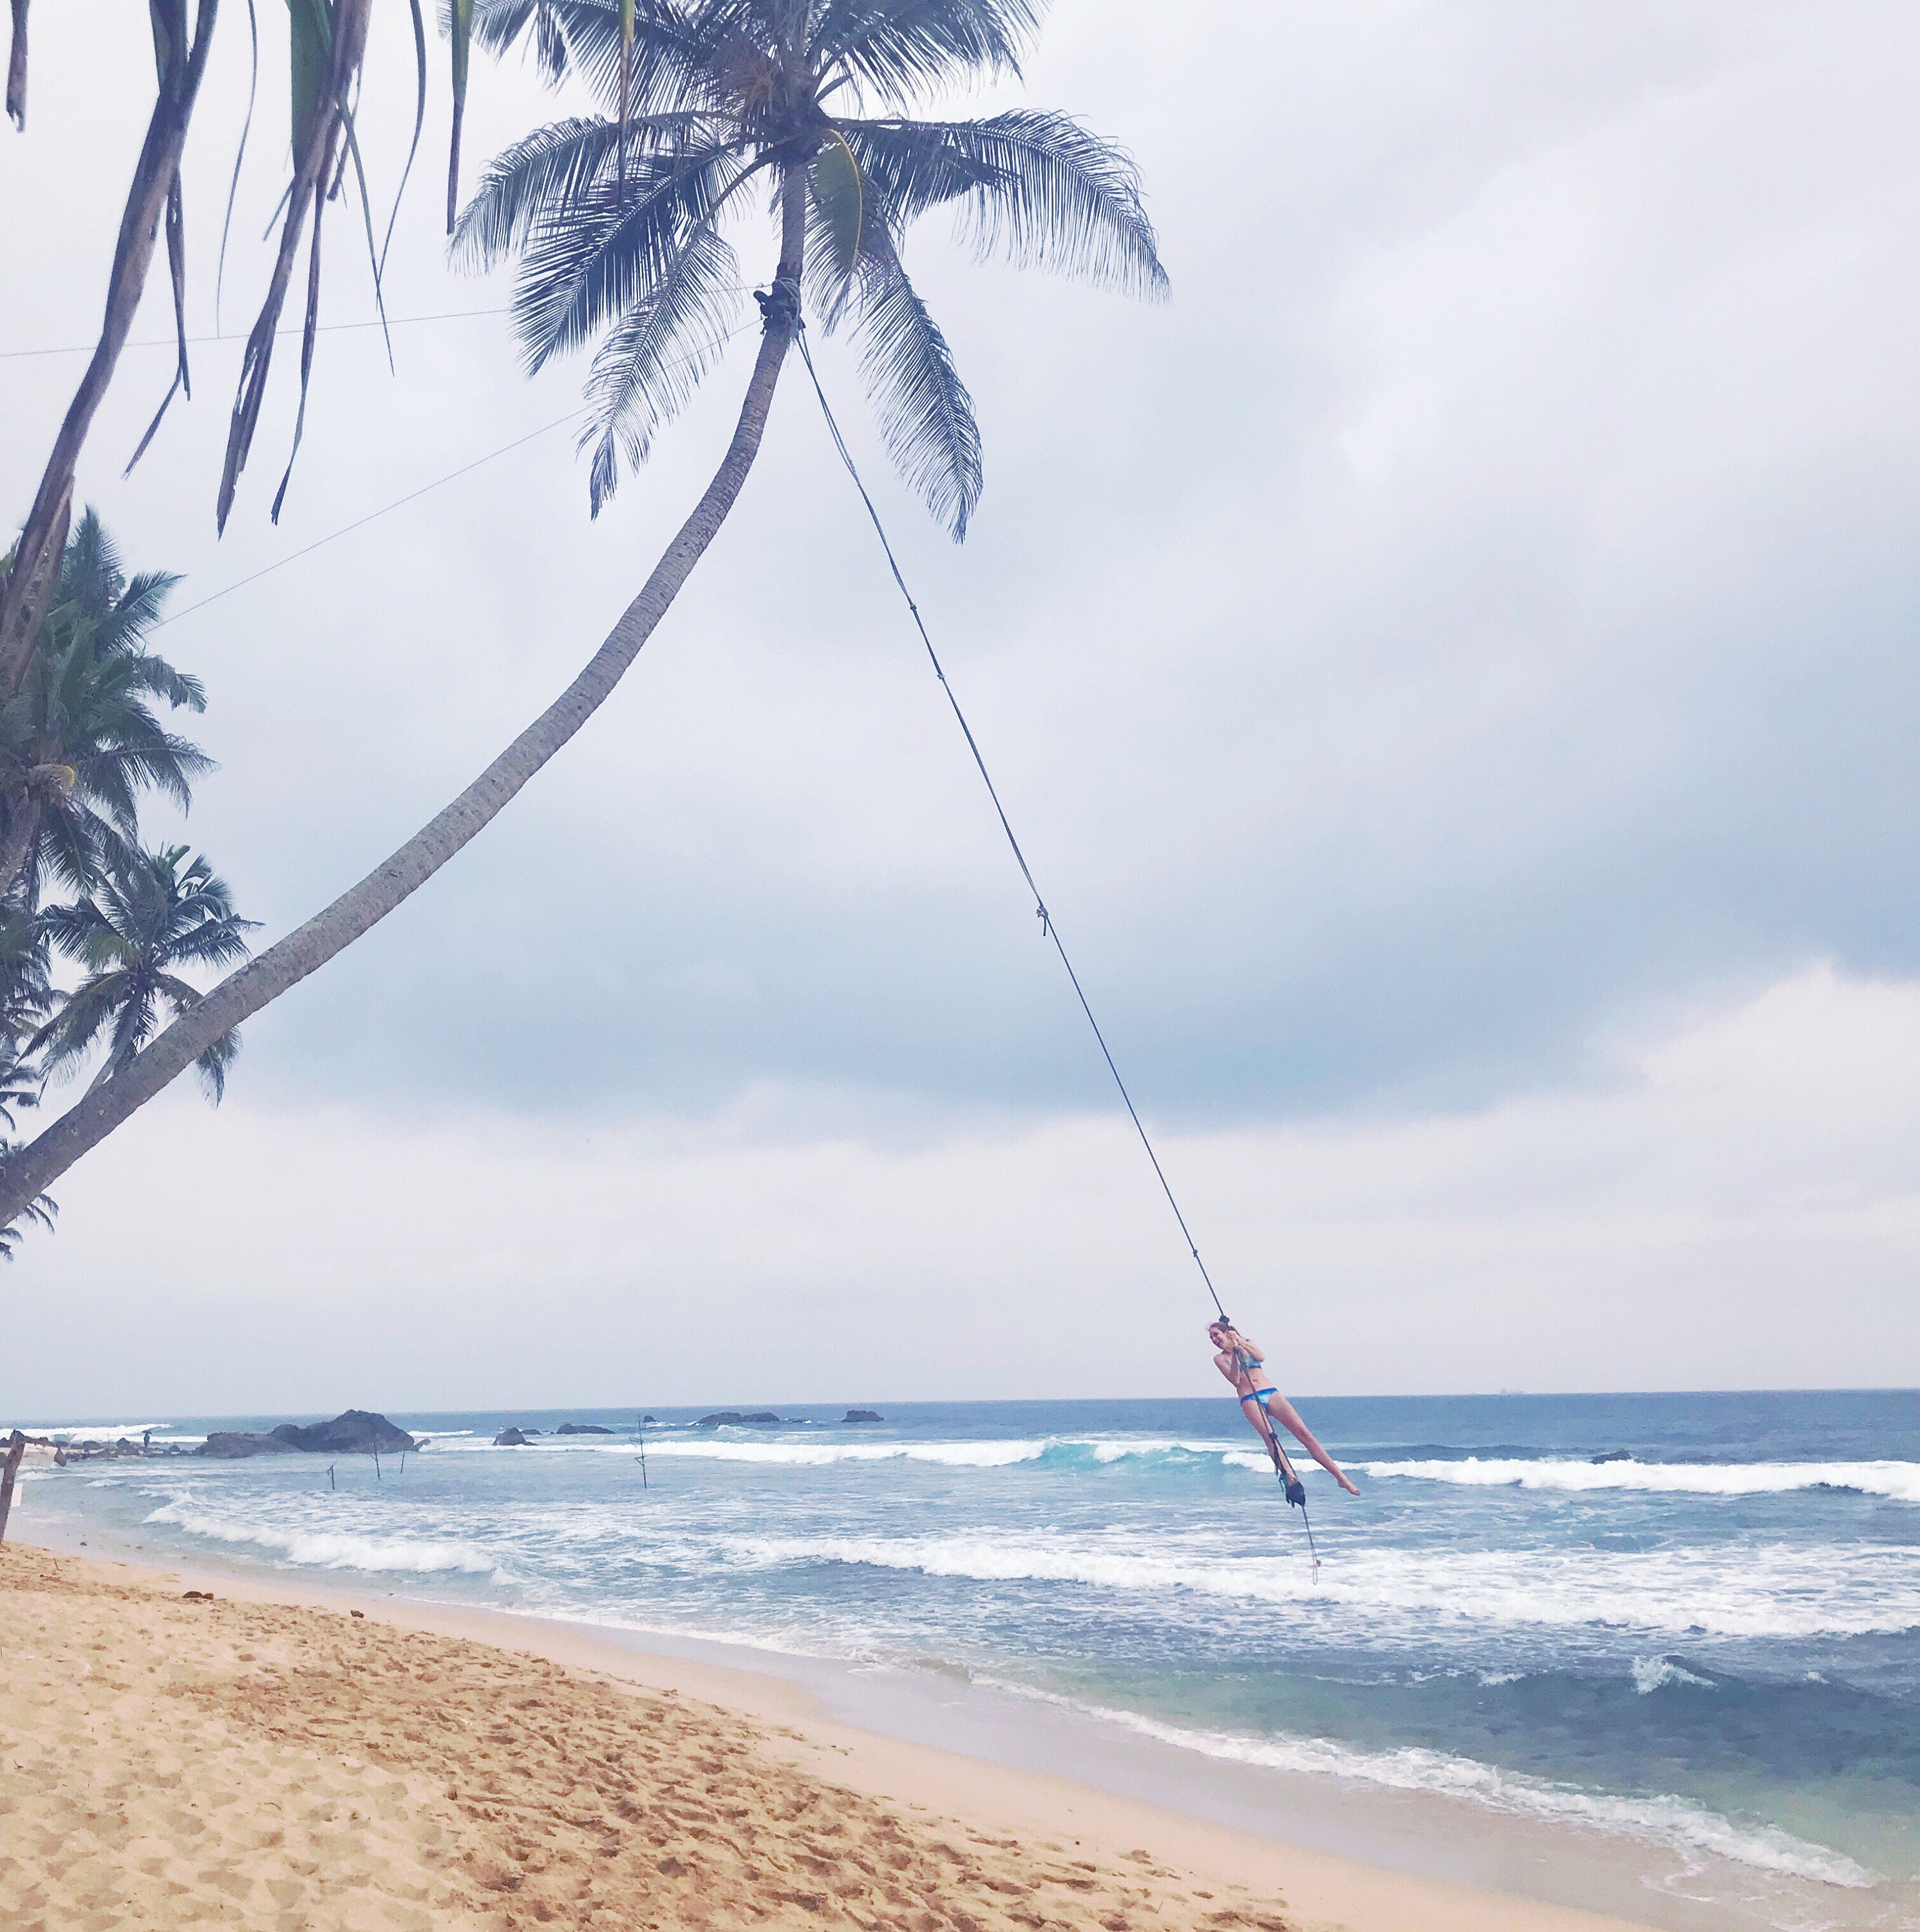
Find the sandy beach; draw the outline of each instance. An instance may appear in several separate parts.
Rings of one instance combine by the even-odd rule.
[[[1053,1778],[877,1737],[819,1719],[804,1694],[769,1678],[626,1652],[558,1625],[488,1629],[474,1615],[101,1562],[15,1543],[1,1548],[0,1919],[23,1932],[198,1925],[316,1928],[854,1925],[978,1932],[1005,1927],[1255,1928],[1274,1932],[1601,1932],[1625,1922],[1416,1879],[1267,1842]]]

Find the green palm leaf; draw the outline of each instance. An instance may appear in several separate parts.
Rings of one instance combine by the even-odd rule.
[[[974,83],[981,75],[1019,78],[1021,56],[1037,32],[1041,8],[1032,0],[825,0],[814,28],[815,58],[822,74],[843,70],[861,85],[889,98],[908,100],[957,82]]]
[[[1000,254],[1018,266],[1047,267],[1137,295],[1164,297],[1169,284],[1142,201],[1138,170],[1131,158],[1063,113],[1021,109],[980,121],[942,123],[853,122],[845,127],[849,141],[861,152],[863,142],[890,150],[900,175],[891,196],[902,219],[908,221],[930,206],[957,203],[963,230],[983,259]],[[978,182],[957,194],[930,158],[909,169],[909,148],[924,143],[943,148],[954,167],[977,170]]]
[[[586,390],[590,414],[580,446],[593,448],[590,485],[592,509],[595,516],[617,487],[621,455],[634,467],[644,462],[654,434],[683,408],[732,332],[742,300],[736,256],[710,225],[702,225],[681,245],[668,268],[610,330],[595,356]]]
[[[577,347],[648,297],[671,272],[688,239],[711,224],[722,204],[764,164],[739,161],[733,142],[696,148],[684,154],[642,156],[631,169],[624,198],[616,183],[590,187],[567,218],[540,226],[526,248],[514,319],[530,371],[538,369],[555,352]]]
[[[855,328],[862,341],[861,370],[887,447],[903,477],[957,542],[962,541],[984,484],[984,458],[970,397],[955,370],[947,343],[889,243],[859,277],[855,294]]]

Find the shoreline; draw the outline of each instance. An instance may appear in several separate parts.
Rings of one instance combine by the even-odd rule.
[[[1092,1780],[876,1729],[816,1672],[785,1673],[642,1646],[608,1629],[508,1610],[432,1603],[254,1571],[244,1565],[186,1566],[139,1552],[82,1552],[35,1534],[18,1546],[49,1554],[175,1605],[184,1588],[206,1589],[235,1604],[338,1616],[358,1610],[367,1624],[446,1639],[665,1696],[697,1700],[755,1726],[757,1748],[792,1771],[854,1792],[902,1817],[930,1814],[993,1840],[1053,1840],[1107,1870],[1140,1864],[1141,1854],[1196,1888],[1239,1887],[1252,1900],[1283,1900],[1280,1916],[1304,1932],[1623,1932],[1655,1924],[1732,1924],[1730,1914],[1662,1911],[1659,1921],[1541,1900],[1511,1886],[1467,1884],[1273,1836],[1116,1789],[1113,1775]],[[1475,1836],[1505,1846],[1511,1879],[1524,1878],[1523,1861],[1539,1856],[1490,1813]],[[1616,1890],[1605,1874],[1630,1890],[1636,1881],[1623,1861],[1595,1861],[1589,1896]]]

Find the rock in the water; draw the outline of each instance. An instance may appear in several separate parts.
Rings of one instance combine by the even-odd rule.
[[[1598,1465],[1632,1460],[1633,1457],[1631,1451],[1623,1448],[1595,1455],[1589,1458],[1592,1464]]]
[[[493,1446],[529,1446],[529,1433],[516,1427],[510,1426],[505,1429],[493,1438]],[[531,1432],[538,1434],[537,1430]]]
[[[617,1432],[606,1426],[568,1422],[559,1426],[555,1432],[562,1436],[589,1434],[611,1435]]]
[[[292,1453],[300,1446],[283,1438],[279,1432],[211,1432],[195,1453],[202,1456],[226,1460],[237,1460],[263,1454]]]
[[[377,1413],[349,1409],[328,1422],[312,1425],[281,1424],[272,1432],[295,1448],[312,1453],[344,1454],[395,1453],[417,1448],[415,1438]]]
[[[267,1453],[385,1454],[418,1448],[415,1438],[376,1413],[349,1409],[330,1421],[315,1425],[280,1424],[268,1434],[242,1432],[214,1432],[196,1452],[202,1456],[231,1460]]]
[[[843,1424],[870,1424],[882,1422],[885,1419],[879,1412],[867,1409],[848,1409],[843,1418]]]
[[[777,1425],[783,1419],[772,1412],[741,1412],[731,1411],[716,1412],[699,1418],[695,1426],[704,1428],[729,1426],[737,1426]]]

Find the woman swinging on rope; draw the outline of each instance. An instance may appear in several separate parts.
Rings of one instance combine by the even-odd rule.
[[[1280,1422],[1347,1492],[1358,1496],[1359,1490],[1313,1437],[1287,1399],[1266,1380],[1263,1352],[1223,1318],[1209,1324],[1208,1334],[1217,1351],[1214,1361],[1221,1374],[1234,1387],[1244,1414],[1260,1437],[1285,1484],[1289,1502],[1303,1502],[1304,1492],[1280,1448],[1272,1422]]]

